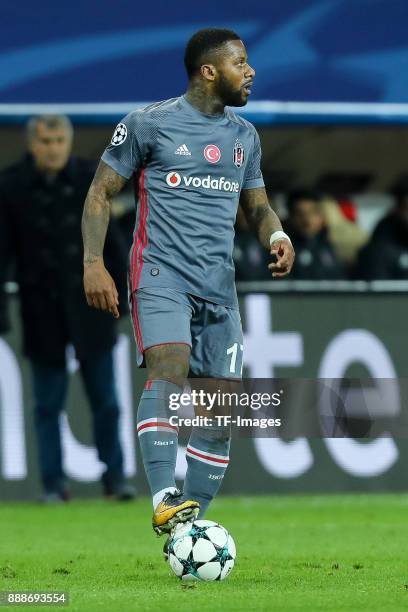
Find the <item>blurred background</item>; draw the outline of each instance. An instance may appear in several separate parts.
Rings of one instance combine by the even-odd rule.
[[[271,281],[266,267],[268,259],[238,212],[234,255],[245,338],[245,374],[251,377],[396,379],[406,377],[406,337],[408,273],[408,44],[406,34],[408,7],[406,0],[308,0],[208,3],[204,6],[183,2],[140,5],[130,2],[43,2],[37,4],[2,2],[0,31],[0,169],[3,174],[27,154],[26,121],[40,113],[68,115],[74,127],[72,154],[96,164],[118,121],[129,111],[146,103],[181,95],[187,84],[182,61],[185,42],[196,29],[211,26],[232,28],[241,34],[257,76],[249,104],[239,111],[258,128],[263,149],[263,172],[270,200],[293,241],[298,256],[290,280]],[[222,493],[406,489],[405,440],[383,437],[372,440],[334,439],[237,439]],[[41,493],[34,433],[33,398],[29,364],[21,349],[20,286],[12,265],[6,271],[0,316],[6,321],[0,341],[0,499],[34,499]],[[71,378],[66,409],[61,420],[64,466],[73,496],[98,496],[103,467],[93,445],[91,418],[73,351],[68,347],[67,362]],[[134,416],[145,375],[135,368],[132,327],[125,312],[119,323],[119,337],[113,353],[121,416],[120,431],[125,473],[143,494],[147,489],[134,434]],[[114,217],[125,251],[131,244],[135,204],[130,188],[115,201]],[[186,466],[183,448],[179,452],[178,475],[182,479]],[[252,476],[242,481],[242,469]],[[390,409],[384,401],[384,417]]]

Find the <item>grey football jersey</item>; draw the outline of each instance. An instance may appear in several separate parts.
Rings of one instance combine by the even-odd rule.
[[[232,258],[235,219],[241,190],[264,186],[260,165],[261,153],[259,138],[254,126],[227,108],[223,115],[214,116],[201,113],[182,96],[154,104],[130,113],[116,127],[110,144],[102,155],[102,160],[126,179],[140,169],[138,204],[133,244],[131,249],[129,278],[131,291],[144,287],[171,287],[216,303],[234,308],[238,308],[234,277],[234,266]]]

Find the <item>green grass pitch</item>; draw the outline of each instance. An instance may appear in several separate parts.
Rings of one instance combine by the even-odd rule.
[[[187,589],[173,574],[160,555],[164,538],[157,538],[150,529],[151,507],[147,497],[129,504],[101,501],[74,501],[66,505],[41,507],[33,504],[0,503],[0,590],[23,591],[68,591],[71,599],[68,608],[44,606],[38,609],[123,612],[153,610],[179,612],[241,610],[323,611],[334,610],[406,610],[408,606],[408,495],[351,495],[271,497],[221,497],[214,502],[207,518],[219,521],[229,529],[236,541],[238,554],[236,566],[226,582],[202,583]]]

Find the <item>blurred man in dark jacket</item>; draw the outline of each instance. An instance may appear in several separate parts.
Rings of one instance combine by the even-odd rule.
[[[408,190],[396,193],[396,207],[378,223],[369,242],[360,252],[355,276],[360,279],[369,280],[408,280]]]
[[[303,190],[290,193],[287,200],[288,217],[285,226],[285,231],[290,235],[296,254],[296,259],[290,277],[296,280],[338,280],[344,277],[342,268],[336,256],[333,248],[329,240],[324,218],[318,197],[314,192]]]
[[[0,174],[0,288],[12,260],[15,266],[15,279],[19,284],[24,350],[31,363],[35,404],[35,419],[40,469],[44,491],[44,501],[58,501],[67,499],[66,479],[63,471],[59,421],[67,390],[66,347],[72,344],[80,364],[82,377],[92,410],[94,438],[99,458],[107,466],[102,478],[104,494],[121,499],[133,498],[134,490],[124,481],[123,458],[118,429],[119,410],[113,370],[113,347],[116,341],[115,322],[107,313],[87,307],[82,285],[82,244],[80,227],[83,203],[94,173],[94,164],[71,156],[72,127],[68,118],[61,116],[44,116],[31,119],[28,125],[28,139],[29,155]],[[115,227],[111,224],[107,239],[109,266],[122,293],[126,292],[126,252]],[[4,312],[0,319],[5,326]]]

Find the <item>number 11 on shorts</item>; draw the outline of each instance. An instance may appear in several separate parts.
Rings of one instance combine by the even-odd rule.
[[[242,355],[243,353],[243,345],[236,342],[226,350],[227,356],[231,354],[230,363],[230,369],[229,367],[230,373],[231,373],[235,374],[236,372],[237,358],[238,352],[238,348],[239,346],[241,360],[240,375],[242,375],[243,363]]]

